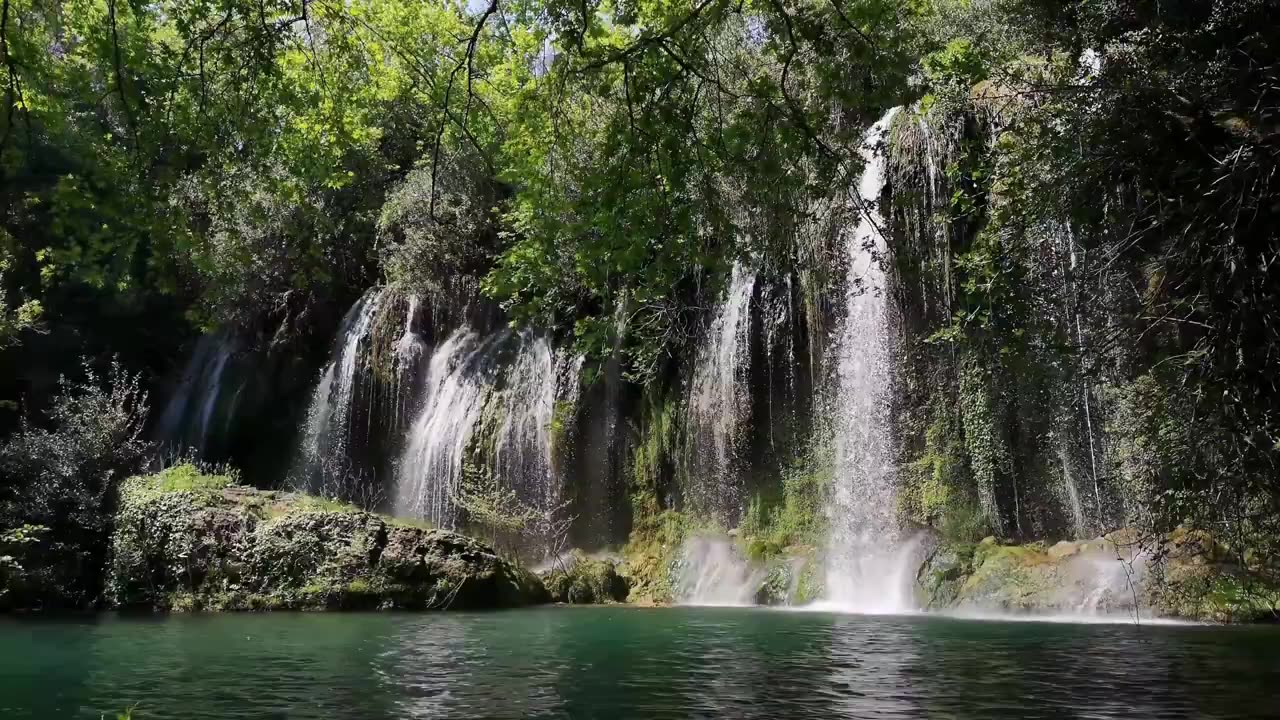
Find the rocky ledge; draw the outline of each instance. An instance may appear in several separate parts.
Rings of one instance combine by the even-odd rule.
[[[1246,563],[1202,530],[1179,530],[1159,538],[1145,538],[1127,529],[1090,540],[1008,545],[989,537],[978,543],[927,542],[924,560],[917,575],[917,599],[930,610],[995,611],[1037,614],[1052,613],[1105,613],[1219,622],[1274,622],[1280,619],[1280,589],[1268,567]]]
[[[548,594],[539,578],[499,557],[491,547],[457,533],[409,524],[338,503],[295,493],[264,491],[232,484],[229,478],[201,474],[189,466],[179,466],[153,476],[131,478],[122,484],[108,571],[106,601],[115,607],[172,610],[373,609],[464,609],[510,607],[546,602]]]

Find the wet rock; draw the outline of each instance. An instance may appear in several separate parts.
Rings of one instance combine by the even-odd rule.
[[[1078,554],[1084,549],[1084,545],[1065,540],[1057,543],[1049,548],[1047,552],[1049,557],[1058,560]]]
[[[929,609],[939,609],[949,607],[956,602],[964,582],[972,572],[972,564],[975,546],[964,543],[953,544],[937,543],[928,552],[925,560],[917,574],[918,596],[922,606]]]

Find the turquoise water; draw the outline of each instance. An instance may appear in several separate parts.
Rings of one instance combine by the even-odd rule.
[[[927,617],[874,617],[743,609],[598,607],[541,609],[478,614],[262,614],[68,620],[0,619],[0,718],[94,718],[136,704],[136,719],[287,718],[334,720],[352,718],[831,718],[1259,718],[1280,716],[1280,628],[1102,625],[968,621]]]

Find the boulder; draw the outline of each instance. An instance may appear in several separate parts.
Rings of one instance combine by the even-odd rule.
[[[411,526],[348,506],[293,493],[263,492],[200,475],[197,483],[175,483],[165,473],[126,480],[121,489],[109,563],[106,601],[114,607],[180,610],[335,609],[434,609],[510,607],[546,601],[545,589],[536,577],[499,557],[492,548],[466,536],[443,530]]]
[[[603,559],[593,559],[577,554],[564,564],[559,563],[543,573],[542,580],[553,602],[576,604],[596,604],[625,602],[630,592],[630,585],[626,578],[619,574],[617,565],[614,561]]]

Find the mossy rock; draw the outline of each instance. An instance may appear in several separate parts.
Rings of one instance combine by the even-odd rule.
[[[1261,566],[1244,567],[1220,542],[1204,531],[1179,529],[1161,538],[1143,537],[1131,530],[1121,530],[1093,540],[1062,541],[1048,547],[1042,541],[1023,545],[1003,544],[990,537],[975,545],[939,542],[931,549],[917,575],[919,593],[928,609],[973,609],[1036,613],[1087,612],[1133,613],[1137,609],[1155,616],[1218,622],[1280,621],[1280,579]]]
[[[631,590],[627,600],[632,603],[653,604],[663,604],[673,601],[680,560],[680,553],[685,541],[691,530],[692,523],[684,514],[673,510],[667,510],[655,516],[647,517],[635,527],[627,544],[622,553],[624,561],[618,568],[618,572],[628,581]]]
[[[937,609],[949,607],[957,601],[961,588],[973,571],[974,545],[966,543],[944,544],[936,545],[927,555],[917,574],[918,592],[923,607],[930,609]]]
[[[113,606],[171,610],[402,609],[511,607],[546,601],[546,590],[534,575],[498,557],[493,549],[473,539],[448,531],[406,525],[341,504],[299,494],[257,491],[181,468],[156,475],[128,479],[121,487],[105,598]]]
[[[542,575],[542,581],[552,601],[571,604],[597,604],[625,602],[631,590],[630,585],[626,578],[619,574],[617,565],[614,561],[575,556],[564,567],[556,566]]]
[[[816,557],[816,548],[798,545],[784,548],[767,563],[762,581],[754,597],[755,604],[771,606],[790,606],[801,605],[821,597],[821,569]]]

